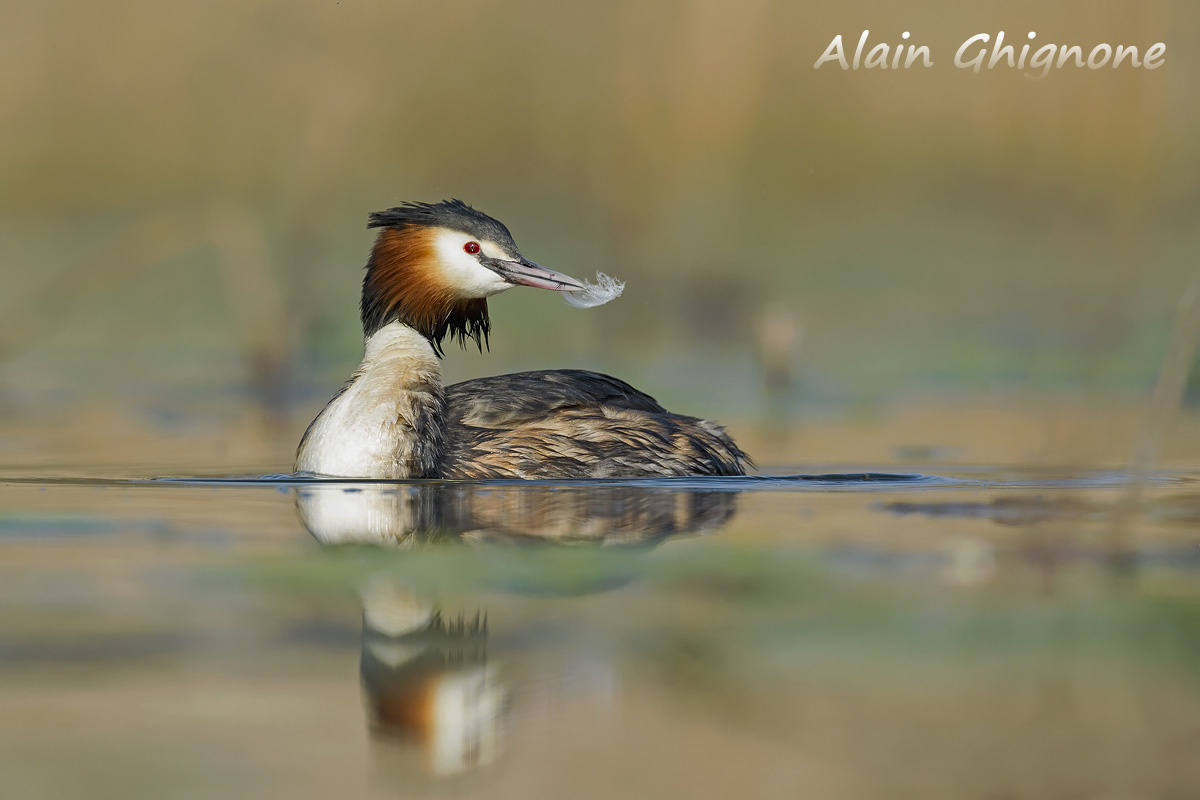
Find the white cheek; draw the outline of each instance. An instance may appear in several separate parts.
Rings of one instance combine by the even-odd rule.
[[[446,231],[437,236],[435,247],[438,257],[438,264],[445,282],[464,297],[487,297],[512,288],[512,284],[505,281],[498,275],[478,262],[477,258],[465,252],[463,246],[472,239],[458,232]]]

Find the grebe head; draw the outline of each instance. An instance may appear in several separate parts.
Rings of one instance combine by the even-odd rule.
[[[572,277],[544,268],[522,256],[505,225],[456,199],[433,204],[411,203],[369,215],[369,228],[382,228],[373,249],[364,280],[361,307],[364,336],[369,337],[388,323],[400,321],[426,336],[440,355],[444,337],[457,338],[462,345],[472,338],[482,350],[490,328],[486,298],[518,285],[561,291],[579,291],[585,286]]]

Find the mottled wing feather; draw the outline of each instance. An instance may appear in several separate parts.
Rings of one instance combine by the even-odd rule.
[[[447,441],[438,473],[445,478],[588,478],[743,474],[749,460],[719,425],[703,420],[671,414],[650,397],[619,380],[598,373],[568,370],[525,373],[468,381],[447,388]]]
[[[587,370],[552,370],[526,372],[469,380],[446,387],[448,420],[478,427],[503,427],[543,418],[554,411],[567,408],[607,405],[612,407],[667,413],[654,399],[619,379]]]

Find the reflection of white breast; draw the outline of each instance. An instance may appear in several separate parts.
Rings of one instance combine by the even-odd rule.
[[[501,718],[506,696],[503,686],[495,680],[494,672],[485,665],[476,666],[448,673],[438,679],[433,688],[429,757],[433,771],[440,775],[458,774],[472,768],[492,763],[499,754],[502,734]]]
[[[368,629],[383,634],[388,637],[398,637],[427,628],[435,618],[435,608],[429,600],[384,575],[377,575],[365,582],[360,591],[364,612],[364,621]],[[384,662],[394,667],[401,662],[385,657]]]
[[[302,522],[321,544],[362,543],[401,543],[415,528],[416,488],[401,486],[384,490],[377,487],[358,488],[336,484],[327,484],[302,487],[297,492],[297,510]]]

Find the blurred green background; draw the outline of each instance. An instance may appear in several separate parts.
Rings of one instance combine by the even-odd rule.
[[[366,214],[405,201],[460,197],[505,222],[528,257],[581,278],[602,270],[627,281],[626,295],[601,309],[573,310],[548,293],[516,290],[494,299],[491,354],[449,352],[448,380],[511,370],[575,366],[613,371],[684,412],[715,416],[738,430],[816,425],[902,404],[1091,403],[1102,397],[1133,403],[1151,387],[1165,351],[1176,307],[1200,254],[1200,5],[1179,1],[824,3],[689,0],[662,3],[440,2],[11,2],[0,26],[0,314],[0,456],[19,461],[35,449],[71,453],[71,427],[87,425],[100,454],[131,447],[130,430],[232,437],[245,413],[269,423],[267,461],[278,461],[362,354],[355,303],[369,242]],[[978,74],[952,67],[953,51],[970,35],[1001,30],[1019,46],[1033,29],[1038,43],[1168,45],[1162,69],[1055,70],[1038,82],[1006,68]],[[934,68],[851,72],[812,65],[837,33],[851,45],[865,27],[873,42],[899,42],[902,30],[932,49]],[[895,445],[955,445],[896,434]],[[829,445],[803,458],[852,457]],[[26,435],[40,424],[63,440]]]

